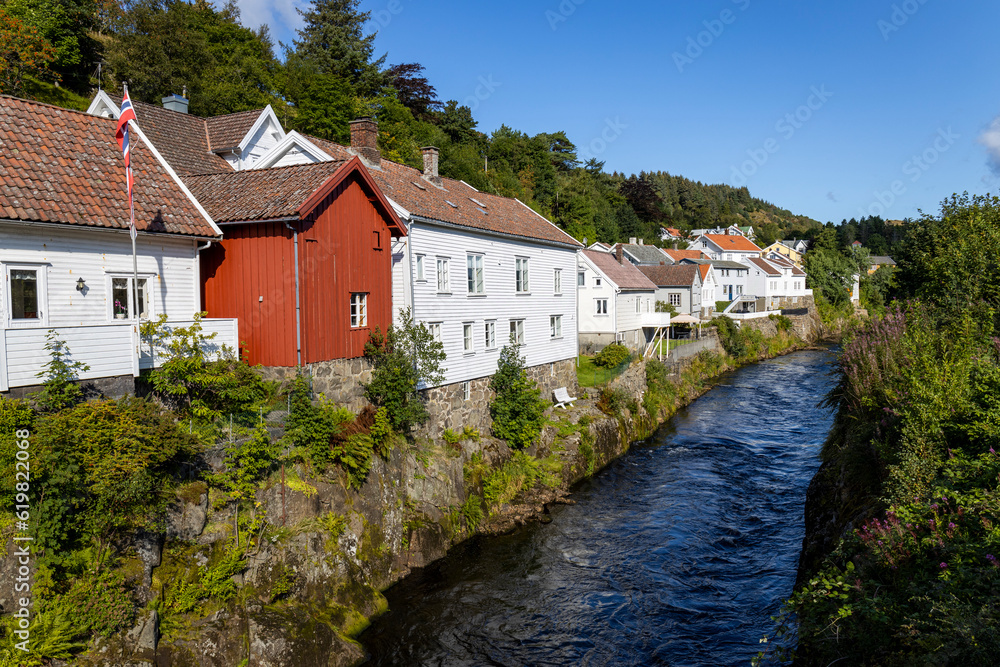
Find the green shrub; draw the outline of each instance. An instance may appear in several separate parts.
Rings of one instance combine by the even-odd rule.
[[[538,438],[545,423],[544,414],[546,404],[540,397],[540,391],[533,381],[529,380],[524,369],[524,359],[519,356],[519,346],[513,343],[502,348],[497,370],[490,380],[490,387],[496,394],[490,405],[490,411],[493,422],[493,432],[496,437],[507,441],[512,448],[519,449],[526,447]]]
[[[460,512],[465,519],[470,532],[475,532],[483,518],[482,499],[478,496],[473,494],[469,496],[463,504]]]
[[[121,573],[105,572],[98,575],[77,578],[59,604],[73,610],[74,623],[83,631],[109,637],[131,628],[135,620],[135,606],[132,597],[134,586],[126,582]]]
[[[16,490],[16,482],[21,481],[16,478],[16,454],[19,450],[17,443],[23,439],[15,437],[18,431],[27,431],[30,453],[34,434],[35,413],[26,401],[8,398],[0,396],[0,505],[5,511],[13,507]]]
[[[333,460],[347,472],[349,487],[359,489],[364,483],[371,468],[374,446],[370,435],[356,434],[350,436],[335,446],[333,450]]]
[[[90,366],[78,361],[71,361],[71,354],[66,342],[57,338],[55,330],[47,331],[45,348],[49,355],[49,360],[35,377],[43,378],[42,389],[31,395],[42,412],[56,412],[79,403],[83,398],[83,392],[76,383],[80,373],[88,371]]]
[[[628,362],[632,355],[626,346],[615,343],[605,347],[603,350],[593,357],[593,362],[595,366],[606,368],[616,368]]]
[[[581,441],[579,447],[579,451],[584,460],[585,468],[585,473],[587,477],[591,477],[594,473],[596,462],[595,452],[593,446],[594,442],[594,438],[588,430],[581,434]]]
[[[522,451],[514,452],[513,457],[501,467],[488,473],[483,480],[483,489],[484,499],[489,507],[495,507],[511,501],[522,492],[530,490],[537,483],[541,483],[551,488],[557,486],[560,480],[545,468],[541,462]]]
[[[254,369],[239,360],[232,350],[223,345],[216,360],[209,361],[206,353],[217,333],[204,334],[201,321],[205,313],[197,313],[190,327],[176,327],[167,331],[166,315],[162,315],[155,321],[144,323],[141,328],[142,335],[150,339],[154,346],[167,348],[168,358],[148,375],[154,388],[160,398],[174,406],[185,415],[207,423],[231,413],[245,423],[255,415],[255,408],[273,393],[273,387],[269,386]]]
[[[381,407],[376,412],[374,418],[374,423],[370,429],[370,434],[372,439],[374,450],[383,460],[388,460],[390,455],[394,438],[392,427],[386,407]]]
[[[775,323],[774,324],[779,332],[791,332],[793,329],[793,325],[791,319],[786,316],[772,313],[768,315],[768,319]]]
[[[294,381],[290,396],[290,413],[286,423],[286,432],[282,442],[288,445],[301,450],[314,468],[323,471],[333,460],[331,442],[334,437],[342,432],[346,425],[353,421],[355,417],[349,410],[328,402],[322,396],[318,403],[312,403],[308,380],[300,372]]]
[[[622,389],[618,388],[613,389],[609,388],[604,388],[601,392],[599,399],[596,405],[602,411],[609,415],[617,417],[621,415],[622,411],[627,408],[630,402],[630,398],[626,392]]]
[[[441,342],[435,341],[428,329],[422,324],[414,323],[408,309],[401,312],[401,325],[392,327],[384,334],[376,327],[365,347],[365,356],[373,366],[371,380],[365,387],[365,395],[374,406],[386,408],[394,430],[405,435],[416,425],[426,422],[429,415],[417,390],[422,384],[433,385],[443,381],[443,370],[441,364],[446,356]]]

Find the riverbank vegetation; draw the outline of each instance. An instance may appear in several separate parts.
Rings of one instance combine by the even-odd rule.
[[[810,496],[807,515],[831,517],[829,526],[812,525],[806,542],[799,585],[784,612],[798,619],[798,650],[770,653],[770,657],[796,657],[799,664],[910,665],[994,665],[1000,652],[1000,609],[994,603],[1000,587],[1000,344],[998,321],[1000,302],[1000,199],[962,196],[946,200],[938,217],[927,216],[911,224],[900,250],[898,299],[885,312],[847,335],[839,362],[841,379],[828,401],[837,411],[835,427],[823,451],[823,465]],[[794,642],[794,627],[786,614],[783,629]],[[827,540],[828,548],[808,547]]]

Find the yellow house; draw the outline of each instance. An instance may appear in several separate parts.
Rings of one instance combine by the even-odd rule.
[[[803,268],[803,260],[804,254],[778,241],[763,249],[762,256],[766,257],[770,253],[776,253],[788,258],[797,268]]]

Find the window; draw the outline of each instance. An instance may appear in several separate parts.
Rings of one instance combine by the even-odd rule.
[[[595,277],[595,287],[601,287],[602,285],[602,279],[599,277]]]
[[[550,317],[550,334],[553,339],[562,337],[561,320],[561,315],[554,315]]]
[[[585,287],[586,273],[581,270],[578,274],[578,278],[577,283],[578,287]]]
[[[524,320],[512,320],[510,323],[510,339],[512,343],[519,345],[524,345]]]
[[[528,270],[528,259],[524,258],[518,258],[515,260],[516,264],[516,292],[521,293],[525,293],[529,291]]]
[[[10,297],[11,301],[10,305],[11,319],[16,320],[41,320],[40,304],[39,269],[22,269],[10,268],[9,273]]]
[[[351,328],[359,328],[367,326],[367,293],[355,293],[351,295]]]
[[[681,306],[682,296],[680,293],[669,293],[668,297],[669,299],[669,304],[673,306]]]
[[[473,323],[465,323],[463,326],[463,349],[465,353],[474,353],[473,330]]]
[[[437,342],[443,342],[442,337],[442,323],[439,322],[427,323],[427,328],[433,340]]]
[[[561,269],[554,269],[553,280],[554,290],[554,294],[558,295],[562,293],[561,282]]]
[[[636,314],[640,314],[641,312],[641,299],[638,297],[636,297],[635,304],[635,308]]]
[[[608,303],[608,299],[595,299],[596,307],[596,315],[607,315],[608,311],[607,309]]]
[[[471,382],[467,381],[463,383],[463,400],[467,401],[471,400]]]
[[[126,320],[133,318],[133,308],[135,300],[133,277],[111,277],[111,318]],[[147,278],[139,278],[138,287],[138,314],[141,319],[149,319],[149,303],[147,285]]]
[[[450,292],[449,270],[449,260],[446,258],[437,258],[436,262],[437,276],[437,291],[440,293],[446,293]]]
[[[468,292],[471,294],[484,294],[484,263],[482,255],[467,255],[467,272]]]
[[[424,255],[416,255],[416,281],[425,281],[424,264]]]
[[[495,321],[487,321],[485,324],[485,349],[491,350],[496,348],[496,325]]]

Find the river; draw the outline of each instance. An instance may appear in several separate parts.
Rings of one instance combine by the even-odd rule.
[[[367,665],[569,666],[628,665],[749,665],[783,600],[791,593],[804,531],[803,510],[807,486],[819,466],[818,454],[832,424],[832,413],[817,406],[833,384],[831,352],[806,351],[749,366],[721,377],[715,387],[664,425],[646,444],[641,444],[574,491],[575,505],[554,507],[550,524],[532,526],[499,538],[476,538],[452,550],[446,558],[411,576],[385,593],[391,609],[359,638],[372,657]]]

